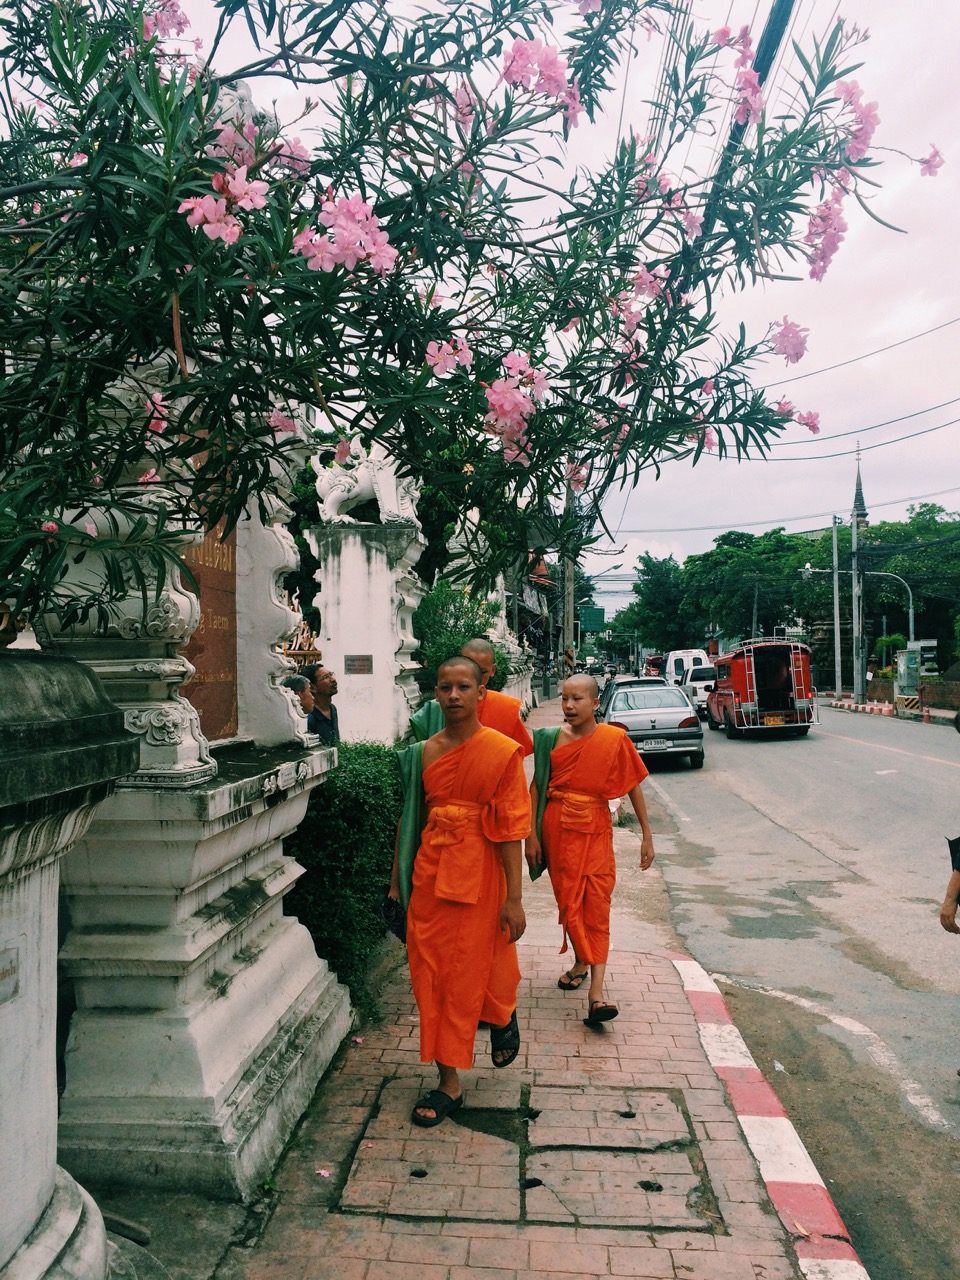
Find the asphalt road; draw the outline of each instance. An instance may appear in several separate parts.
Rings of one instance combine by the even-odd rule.
[[[686,950],[721,982],[740,1029],[782,1099],[828,1182],[874,1280],[936,1280],[960,1268],[955,1228],[960,1169],[960,940],[942,931],[937,916],[950,867],[945,837],[960,834],[960,736],[951,728],[826,710],[808,738],[727,740],[721,733],[707,733],[704,770],[656,762],[645,788],[670,814],[672,831],[658,842],[658,864],[670,896],[672,925]]]

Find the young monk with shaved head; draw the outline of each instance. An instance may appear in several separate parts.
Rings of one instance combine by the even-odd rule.
[[[476,638],[465,642],[460,654],[473,660],[481,671],[481,683],[484,693],[478,708],[478,718],[484,727],[495,729],[521,746],[525,757],[533,752],[532,739],[521,718],[521,701],[489,688],[489,682],[496,670],[495,649],[486,639]],[[421,742],[440,729],[443,715],[436,700],[432,700],[419,709],[411,719],[411,728],[416,739]]]
[[[559,910],[559,919],[564,931],[563,953],[570,941],[574,950],[574,964],[557,982],[563,990],[578,990],[590,973],[587,1025],[596,1025],[615,1018],[620,1010],[604,997],[604,980],[609,949],[611,901],[616,875],[609,801],[628,797],[642,829],[640,868],[646,871],[654,860],[653,840],[640,784],[648,773],[624,730],[595,722],[600,690],[592,675],[574,675],[564,683],[561,694],[564,723],[559,729],[537,729],[534,735],[535,772],[531,796],[535,827],[526,843],[526,857],[534,879],[547,867]]]
[[[457,656],[440,665],[436,694],[444,719],[443,729],[401,755],[405,800],[389,894],[407,905],[407,939],[410,974],[420,1017],[421,1061],[436,1063],[440,1083],[417,1102],[410,1119],[421,1127],[434,1127],[463,1105],[459,1070],[471,1066],[478,1023],[489,1024],[492,1066],[505,1067],[515,1059],[521,1046],[515,1006],[520,976],[515,944],[526,929],[521,900],[522,842],[530,830],[529,798],[519,745],[481,724],[476,713],[483,694],[480,672],[473,660]]]

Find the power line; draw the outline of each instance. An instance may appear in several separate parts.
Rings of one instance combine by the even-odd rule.
[[[880,423],[823,436],[818,439],[817,443],[826,443],[831,440],[839,439],[851,436],[860,436],[870,431],[875,430],[933,412],[947,406],[960,402],[960,396],[933,406],[888,420]],[[809,444],[809,440],[797,440],[793,441],[773,441],[768,447],[772,448],[795,447]]]
[[[832,518],[836,513],[836,509],[829,511],[788,516],[772,517],[762,520],[738,522],[737,529],[763,526],[774,527],[798,521]],[[718,525],[658,528],[624,529],[618,530],[618,534],[628,535],[726,531],[731,529],[730,523]],[[920,495],[909,496],[878,503],[871,502],[871,510],[900,505],[905,503],[925,500],[960,491],[960,485],[945,489]]]
[[[739,461],[743,463],[762,462],[769,464],[816,461],[845,457],[886,447],[893,444],[917,438],[946,428],[960,422],[960,417],[942,424],[910,433],[888,440],[833,453],[772,458],[746,455]]]
[[[820,374],[842,368],[858,362],[886,352],[939,331],[945,328],[960,322],[959,316],[927,330],[886,346],[820,369],[804,373],[792,375],[761,386],[756,390],[766,390],[783,384],[816,376]]]

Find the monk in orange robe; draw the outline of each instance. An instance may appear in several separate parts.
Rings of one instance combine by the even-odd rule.
[[[457,657],[441,665],[436,694],[446,722],[443,729],[405,753],[401,763],[406,795],[390,892],[407,906],[407,945],[412,984],[420,1015],[420,1060],[436,1062],[440,1084],[417,1102],[410,1119],[424,1127],[433,1127],[463,1104],[458,1071],[472,1065],[475,1035],[480,1021],[490,1025],[492,1065],[503,1068],[515,1059],[521,1045],[515,1007],[520,976],[515,944],[526,928],[521,898],[522,841],[530,831],[529,798],[519,745],[479,723],[480,672],[470,658]],[[421,832],[416,810],[420,803],[427,813]]]
[[[478,707],[478,717],[482,726],[494,729],[510,738],[521,746],[525,757],[533,752],[532,739],[521,718],[522,701],[487,687],[496,670],[495,650],[489,642],[480,637],[464,643],[460,655],[471,658],[480,669],[483,694]],[[439,730],[442,724],[442,714],[436,700],[432,700],[419,709],[411,718],[411,729],[417,740],[422,741]]]
[[[575,955],[574,965],[557,981],[562,990],[578,990],[590,971],[587,1024],[595,1025],[617,1017],[618,1007],[604,999],[603,986],[610,941],[610,909],[616,874],[609,801],[625,796],[630,800],[642,831],[640,867],[646,871],[655,859],[652,834],[640,785],[648,772],[623,729],[596,723],[594,713],[599,703],[599,689],[593,677],[581,674],[565,681],[561,693],[564,723],[560,729],[535,730],[535,770],[531,796],[535,826],[526,844],[526,857],[534,879],[547,866],[564,932],[563,953],[571,940]]]

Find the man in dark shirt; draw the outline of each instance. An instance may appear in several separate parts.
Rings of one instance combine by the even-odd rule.
[[[307,717],[307,727],[309,732],[318,734],[324,746],[335,746],[340,740],[337,709],[331,701],[338,691],[336,678],[332,672],[318,664],[311,664],[303,669],[302,674],[310,680],[314,703],[314,708]]]

